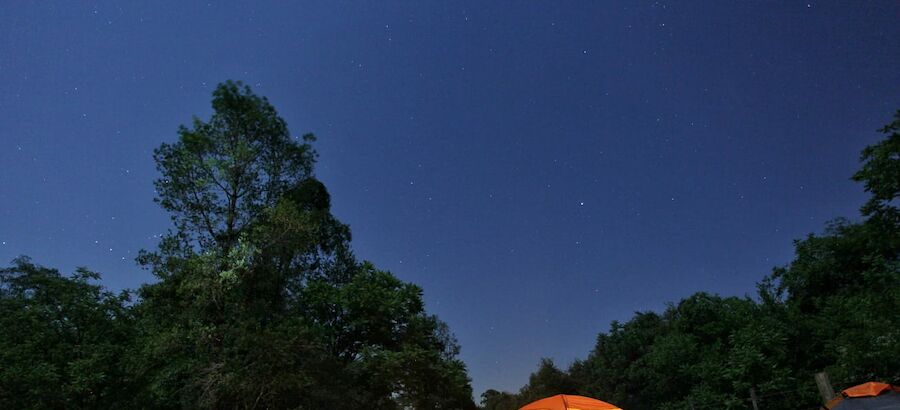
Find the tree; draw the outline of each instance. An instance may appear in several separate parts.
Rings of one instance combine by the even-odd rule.
[[[613,321],[608,332],[599,334],[594,348],[588,355],[587,359],[576,361],[569,370],[579,387],[580,393],[605,400],[627,408],[640,408],[645,401],[642,392],[647,381],[641,365],[633,366],[634,363],[640,363],[649,352],[655,340],[665,332],[666,324],[660,315],[652,312],[637,313],[630,321],[624,323]]]
[[[840,218],[828,224],[824,233],[795,241],[795,258],[789,265],[776,269],[758,284],[758,300],[697,293],[669,306],[663,313],[638,313],[626,323],[613,322],[608,332],[598,335],[596,346],[584,360],[576,361],[565,373],[581,394],[599,397],[630,409],[747,408],[747,392],[753,387],[765,408],[810,408],[819,403],[812,375],[826,369],[839,387],[873,380],[900,381],[897,348],[900,344],[900,267],[900,213],[896,202],[900,185],[900,112],[881,130],[888,138],[863,150],[862,167],[852,178],[863,183],[871,196],[862,209],[863,218],[859,223]],[[543,364],[517,396],[510,398],[494,390],[483,396],[485,405],[501,406],[536,388],[538,375],[545,371]]]
[[[811,372],[829,370],[833,379],[844,382],[865,381],[873,379],[900,380],[900,365],[895,350],[900,343],[900,332],[894,324],[900,320],[900,289],[896,284],[900,282],[900,250],[890,236],[898,233],[887,230],[881,218],[873,217],[863,222],[854,224],[844,220],[835,221],[823,235],[812,235],[796,243],[796,259],[787,267],[776,270],[772,277],[780,281],[778,290],[786,295],[784,304],[787,311],[787,320],[794,324],[797,366]]]
[[[247,87],[239,83],[230,81],[218,86],[213,93],[212,105],[214,113],[208,123],[194,117],[192,129],[182,126],[178,129],[179,141],[174,144],[162,144],[153,154],[162,176],[154,182],[158,195],[157,202],[169,212],[181,239],[197,241],[197,245],[207,248],[215,242],[225,249],[235,244],[242,232],[266,210],[275,205],[285,192],[311,176],[316,155],[309,143],[315,140],[312,134],[303,135],[302,142],[292,141],[286,124],[266,98],[257,96]]]
[[[136,310],[140,326],[132,368],[144,387],[139,400],[157,407],[252,408],[260,407],[293,408],[460,409],[474,406],[464,364],[456,358],[459,349],[444,323],[425,312],[420,289],[366,263],[357,262],[349,248],[350,230],[330,213],[330,197],[325,186],[312,175],[316,152],[311,148],[312,134],[295,141],[270,103],[239,83],[226,82],[213,92],[213,115],[207,123],[195,118],[192,128],[180,127],[178,141],[160,146],[154,154],[161,177],[155,182],[161,206],[170,212],[175,226],[155,252],[143,252],[139,259],[160,281],[140,288],[141,303]]]
[[[113,408],[122,406],[126,401],[131,386],[124,370],[120,365],[131,337],[131,316],[128,306],[129,296],[126,292],[116,295],[91,282],[100,280],[100,275],[80,267],[72,276],[63,276],[58,271],[42,267],[23,257],[14,260],[12,266],[0,270],[0,385],[0,408]]]
[[[888,217],[894,223],[898,223],[898,205],[895,201],[900,193],[900,109],[895,114],[893,121],[877,131],[887,135],[886,139],[876,144],[866,147],[863,151],[860,159],[863,164],[862,168],[854,174],[853,179],[864,183],[866,191],[870,193],[871,197],[861,209],[863,215]]]
[[[511,393],[498,391],[493,389],[489,389],[482,393],[481,398],[482,410],[515,410],[519,408],[517,396]]]
[[[551,359],[544,358],[539,362],[538,370],[530,375],[528,384],[520,390],[519,394],[520,400],[523,404],[546,397],[559,394],[575,394],[577,390],[574,382],[567,373],[559,369]]]

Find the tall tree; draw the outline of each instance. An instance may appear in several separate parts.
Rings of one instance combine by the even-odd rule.
[[[811,235],[795,244],[796,256],[790,265],[774,272],[771,279],[779,284],[774,290],[783,294],[790,321],[795,324],[797,349],[794,356],[798,361],[797,365],[809,371],[829,370],[835,379],[844,382],[867,381],[871,379],[900,380],[900,359],[896,354],[900,341],[900,331],[895,324],[900,322],[900,252],[900,212],[896,201],[900,190],[900,110],[891,122],[880,129],[888,137],[864,149],[861,156],[862,166],[852,179],[862,182],[871,196],[861,209],[864,219],[856,224],[842,218],[832,221],[823,235]]]
[[[465,366],[457,359],[458,347],[443,323],[425,312],[420,289],[353,257],[349,247],[350,229],[331,215],[328,189],[312,175],[316,155],[310,144],[315,138],[291,139],[285,123],[265,98],[258,97],[240,83],[226,82],[213,92],[213,115],[209,121],[194,120],[192,128],[180,127],[178,141],[160,146],[154,154],[161,176],[156,182],[159,203],[170,213],[176,228],[161,241],[158,251],[142,253],[140,259],[160,280],[141,288],[137,311],[141,327],[132,367],[144,386],[141,399],[160,407],[251,408],[262,407],[295,408],[457,409],[473,406]]]
[[[275,205],[285,192],[311,176],[316,155],[309,143],[315,139],[311,134],[304,135],[299,143],[291,138],[286,124],[266,98],[257,96],[247,87],[230,81],[217,87],[213,93],[213,115],[207,123],[195,117],[191,128],[181,126],[178,131],[179,141],[173,144],[162,144],[153,154],[162,175],[155,183],[158,196],[156,200],[169,212],[179,234],[205,248],[217,243],[226,250],[236,242],[241,233],[267,209]]]

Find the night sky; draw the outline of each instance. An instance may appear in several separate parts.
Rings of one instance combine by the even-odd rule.
[[[335,215],[352,227],[357,255],[423,287],[428,309],[446,321],[459,339],[477,396],[486,388],[518,390],[543,356],[564,366],[587,353],[612,320],[626,320],[637,310],[656,310],[696,291],[752,296],[757,280],[792,258],[792,240],[822,229],[827,220],[841,216],[855,218],[866,194],[851,180],[861,148],[880,139],[876,132],[900,106],[900,3],[714,2],[687,5],[662,2],[453,2],[253,4],[175,1],[133,5],[129,2],[5,2],[0,13],[0,256],[3,264],[24,253],[39,263],[68,272],[82,265],[101,272],[110,289],[133,288],[153,279],[133,262],[138,249],[152,249],[171,223],[154,202],[152,150],[195,116],[208,119],[212,89],[226,79],[242,80],[273,103],[296,136],[314,131],[321,156],[316,173],[331,191]]]

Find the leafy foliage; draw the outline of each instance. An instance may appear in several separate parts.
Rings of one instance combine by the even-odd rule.
[[[101,276],[80,267],[72,276],[63,276],[57,271],[36,265],[26,258],[13,260],[13,266],[0,270],[0,385],[0,408],[113,408],[127,401],[128,378],[118,363],[124,358],[132,333],[132,320],[127,304],[130,297],[127,293],[115,295],[92,283]]]
[[[367,263],[357,261],[350,250],[350,229],[331,214],[328,190],[312,175],[316,154],[311,146],[312,134],[294,140],[271,104],[239,83],[225,82],[213,92],[213,116],[207,121],[195,119],[191,127],[180,127],[178,141],[162,145],[153,153],[161,177],[155,181],[159,204],[170,213],[175,228],[163,237],[157,250],[142,252],[137,260],[159,280],[140,287],[136,304],[127,306],[127,295],[116,297],[87,281],[99,277],[82,269],[70,279],[21,259],[14,267],[1,271],[0,306],[5,331],[0,339],[0,407],[96,408],[133,407],[145,408],[450,409],[475,408],[465,366],[457,357],[460,349],[444,323],[425,312],[421,289]]]
[[[863,168],[853,176],[873,195],[861,210],[865,219],[857,223],[839,219],[831,223],[822,235],[811,235],[795,243],[795,259],[787,266],[776,269],[759,283],[756,300],[698,293],[669,306],[663,313],[641,312],[625,323],[613,322],[608,332],[599,334],[596,345],[586,359],[574,362],[566,372],[548,373],[545,359],[518,394],[490,390],[481,397],[485,409],[513,410],[535,398],[530,392],[537,390],[544,396],[570,392],[597,397],[629,409],[749,409],[749,390],[754,388],[763,408],[779,409],[813,408],[820,404],[812,374],[825,370],[839,387],[873,380],[900,381],[900,270],[900,219],[896,201],[900,184],[900,114],[880,131],[888,135],[887,139],[862,151]],[[545,380],[548,374],[572,384],[551,387]]]
[[[879,131],[888,136],[884,140],[864,149],[861,155],[862,167],[853,177],[854,180],[863,182],[867,192],[871,192],[871,197],[861,210],[864,215],[886,216],[896,223],[898,215],[896,200],[900,194],[900,110],[898,110],[892,122],[886,125]]]
[[[350,229],[331,214],[328,190],[313,174],[315,158],[311,134],[294,140],[272,105],[239,83],[226,82],[213,93],[213,117],[179,129],[178,141],[160,146],[154,154],[161,176],[155,183],[160,205],[170,213],[175,227],[161,241],[156,251],[140,253],[139,262],[154,273],[158,281],[141,287],[133,304],[128,293],[114,294],[95,283],[101,276],[82,267],[68,277],[20,257],[0,275],[0,408],[120,408],[475,409],[466,368],[458,358],[459,346],[445,324],[425,311],[421,289],[354,257],[350,247]],[[839,385],[874,380],[900,382],[900,228],[897,199],[900,183],[900,112],[883,130],[888,138],[863,150],[862,169],[853,176],[871,195],[860,222],[834,220],[824,232],[795,242],[795,260],[762,279],[755,299],[697,293],[667,307],[662,313],[642,312],[598,335],[593,351],[564,370],[546,358],[517,394],[490,390],[481,395],[483,409],[514,409],[533,400],[559,393],[593,395],[630,409],[748,408],[748,391],[753,388],[766,408],[785,409],[818,405],[811,374],[826,369]]]
[[[254,95],[249,87],[230,81],[219,85],[213,93],[212,105],[214,113],[208,122],[195,118],[191,128],[179,127],[179,141],[174,144],[162,144],[153,154],[162,177],[154,182],[158,195],[157,201],[170,213],[178,231],[205,246],[215,241],[230,246],[248,226],[266,209],[274,205],[289,188],[312,174],[315,153],[309,144],[315,138],[310,134],[304,135],[302,144],[291,140],[286,124],[266,98]]]
[[[221,84],[214,93],[212,118],[207,122],[195,120],[192,129],[181,127],[177,143],[163,145],[154,153],[162,177],[156,181],[160,204],[171,213],[177,229],[164,239],[157,253],[144,253],[141,259],[161,280],[140,290],[139,322],[141,331],[135,365],[142,380],[144,400],[165,407],[248,408],[252,407],[329,408],[462,408],[471,404],[471,390],[464,365],[456,358],[458,347],[441,321],[425,313],[421,290],[367,263],[358,263],[349,250],[350,230],[331,215],[328,191],[312,174],[315,157],[309,134],[300,141],[291,140],[284,122],[267,101],[236,82]]]

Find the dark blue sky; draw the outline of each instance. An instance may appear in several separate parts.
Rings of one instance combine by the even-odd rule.
[[[301,3],[260,5],[174,1],[141,6],[116,2],[5,3],[0,18],[0,257],[4,263],[21,254],[66,272],[81,264],[104,273],[104,283],[117,290],[152,279],[132,262],[139,248],[152,248],[170,223],[152,200],[155,171],[150,152],[195,115],[208,118],[212,88],[225,79],[243,80],[271,100],[296,135],[315,131],[321,159],[316,172],[332,192],[335,215],[352,226],[357,254],[424,288],[428,308],[448,322],[460,341],[477,394],[487,388],[518,389],[543,356],[564,365],[586,354],[611,320],[627,320],[635,310],[656,309],[698,290],[730,295],[753,294],[755,281],[792,257],[792,242],[839,216],[855,217],[865,196],[860,186],[850,181],[860,150],[880,137],[873,131],[888,121],[900,104],[900,3],[761,2],[682,4],[659,2],[505,2]]]

